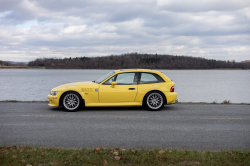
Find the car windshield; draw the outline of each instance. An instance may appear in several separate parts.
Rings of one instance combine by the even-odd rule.
[[[115,73],[114,71],[113,71],[109,73],[96,80],[95,83],[99,84],[100,83]]]

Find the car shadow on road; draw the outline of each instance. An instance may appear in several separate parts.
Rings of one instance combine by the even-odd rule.
[[[93,111],[91,112],[96,111],[112,111],[110,112],[117,111],[146,111],[155,112],[151,110],[146,109],[148,108],[140,107],[85,107],[83,108],[82,108],[76,111],[77,112],[84,112]],[[160,110],[156,112],[163,111],[174,111],[177,109],[171,105],[166,105]],[[52,111],[59,112],[68,112],[62,107],[50,107],[51,112]]]

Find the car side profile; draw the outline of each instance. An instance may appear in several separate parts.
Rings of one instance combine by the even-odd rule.
[[[75,111],[82,107],[107,107],[130,106],[144,106],[150,110],[159,110],[166,104],[172,104],[176,103],[177,95],[174,91],[175,83],[161,72],[155,70],[137,69],[125,69],[121,70],[116,70],[111,72],[107,74],[95,81],[70,83],[53,88],[48,96],[50,106],[61,106],[68,111]]]

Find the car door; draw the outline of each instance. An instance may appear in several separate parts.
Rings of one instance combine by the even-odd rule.
[[[137,83],[138,73],[133,72],[130,72],[126,73],[121,73],[114,76],[102,84],[99,89],[99,101],[102,103],[106,103],[125,102],[134,102],[134,101],[136,97],[138,87]],[[111,85],[115,80],[117,83],[117,85],[113,86]]]

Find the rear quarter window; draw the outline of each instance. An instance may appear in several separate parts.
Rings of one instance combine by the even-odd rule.
[[[156,83],[165,82],[159,75],[152,73],[141,73],[141,75],[140,79],[139,84],[143,84]]]

